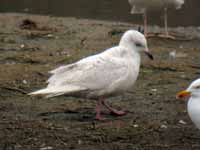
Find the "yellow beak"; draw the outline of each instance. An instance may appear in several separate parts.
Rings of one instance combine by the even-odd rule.
[[[182,91],[176,94],[176,98],[179,99],[177,98],[182,98],[187,97],[191,95],[191,92],[189,92],[185,90],[183,91]]]

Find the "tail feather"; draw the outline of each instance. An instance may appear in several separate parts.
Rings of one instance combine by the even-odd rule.
[[[58,87],[50,88],[46,88],[33,92],[32,92],[27,95],[43,95],[47,97],[47,98],[52,97],[53,97],[69,93],[72,93],[82,91],[87,89],[77,86],[69,86],[67,87]]]
[[[45,97],[48,98],[59,96],[64,94],[66,93],[61,92],[59,93],[54,93],[46,95]]]

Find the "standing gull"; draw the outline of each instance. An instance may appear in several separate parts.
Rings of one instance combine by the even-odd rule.
[[[177,98],[182,98],[188,96],[190,96],[190,98],[187,104],[187,108],[189,115],[191,119],[198,129],[200,129],[200,78],[196,80],[191,83],[189,87],[185,90],[180,92],[177,94]]]
[[[44,95],[47,97],[52,97],[62,95],[84,97],[98,100],[96,107],[96,120],[102,120],[101,111],[101,107],[104,106],[111,112],[116,115],[123,115],[127,114],[123,111],[119,111],[115,109],[110,107],[105,101],[106,97],[118,95],[130,89],[134,84],[137,78],[139,72],[140,62],[140,52],[144,51],[151,60],[153,57],[149,52],[146,39],[143,34],[137,31],[133,30],[127,30],[123,35],[119,43],[119,45],[108,49],[101,53],[91,56],[82,59],[77,62],[57,68],[49,72],[53,75],[47,80],[48,84],[46,88],[31,93],[28,95]]]
[[[144,24],[144,33],[146,37],[148,37],[147,24],[147,12],[153,10],[164,10],[164,19],[165,33],[160,35],[162,37],[170,38],[174,39],[175,37],[169,34],[168,29],[168,20],[167,13],[168,9],[180,9],[184,3],[184,0],[128,0],[132,8],[131,10],[131,14],[143,14]]]

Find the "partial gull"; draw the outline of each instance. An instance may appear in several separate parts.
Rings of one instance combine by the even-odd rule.
[[[59,67],[49,72],[53,75],[47,80],[48,84],[46,88],[31,93],[28,95],[43,95],[47,97],[53,97],[61,95],[75,96],[93,99],[97,99],[98,101],[96,107],[96,120],[103,120],[101,113],[101,107],[104,106],[111,112],[116,115],[123,115],[127,114],[123,111],[119,111],[111,107],[105,102],[105,98],[108,97],[118,95],[130,89],[134,84],[137,78],[139,72],[140,64],[140,52],[144,51],[151,60],[153,57],[149,52],[146,39],[143,34],[137,31],[133,30],[127,30],[123,35],[119,43],[119,45],[108,49],[101,53],[91,56],[82,59],[77,62],[67,65]]]
[[[187,104],[187,107],[188,113],[191,119],[198,129],[200,129],[200,78],[198,79],[197,79],[191,83],[189,87],[185,90],[180,92],[177,94],[177,98],[181,98],[185,97],[190,96],[190,98]]]
[[[168,29],[168,20],[167,13],[168,9],[180,9],[184,3],[184,0],[128,0],[132,8],[131,10],[131,14],[143,14],[144,22],[144,33],[146,37],[148,37],[147,24],[147,12],[153,10],[164,10],[164,19],[165,33],[159,36],[163,37],[170,38],[174,39],[175,37],[169,34]]]

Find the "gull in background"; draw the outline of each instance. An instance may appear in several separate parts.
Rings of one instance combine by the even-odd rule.
[[[164,19],[165,33],[158,36],[160,36],[161,37],[175,39],[175,37],[169,34],[168,27],[168,18],[167,13],[168,9],[180,9],[184,3],[184,0],[128,0],[132,8],[131,10],[131,14],[143,14],[144,24],[144,33],[146,37],[148,37],[147,24],[147,12],[153,10],[153,11],[158,10],[164,10]],[[150,33],[149,36],[151,36]]]
[[[187,97],[190,96],[188,103],[187,102],[187,107],[188,113],[191,119],[198,129],[200,129],[200,78],[198,79],[197,79],[191,83],[189,87],[185,90],[178,93],[176,97],[179,98]]]
[[[47,97],[53,97],[61,95],[65,95],[93,99],[97,99],[98,101],[96,107],[96,120],[101,120],[105,119],[101,116],[101,109],[103,105],[112,113],[116,115],[124,115],[127,113],[121,110],[117,110],[108,105],[105,101],[105,98],[112,96],[118,95],[131,89],[133,86],[139,74],[140,62],[141,57],[139,53],[143,51],[150,59],[154,59],[153,58],[148,49],[147,42],[145,36],[139,32],[134,30],[127,30],[123,35],[119,43],[119,45],[108,49],[101,53],[91,56],[82,59],[77,62],[67,65],[59,67],[49,72],[53,75],[47,80],[48,84],[46,88],[30,93],[28,95],[43,95]]]

